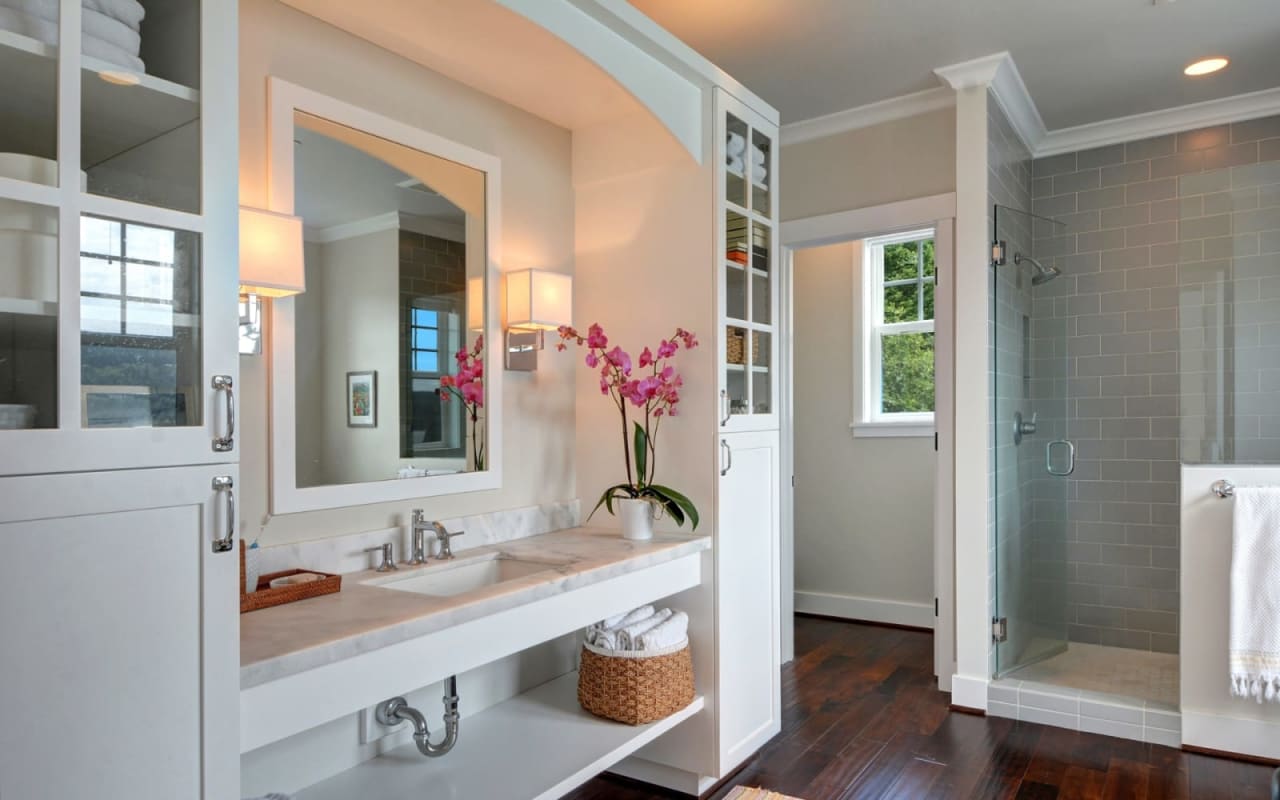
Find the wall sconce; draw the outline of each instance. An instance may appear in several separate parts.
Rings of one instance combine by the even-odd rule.
[[[256,355],[262,353],[262,326],[261,297],[278,298],[297,294],[305,291],[305,270],[303,250],[303,227],[301,218],[289,215],[241,206],[239,214],[240,338],[240,354]]]
[[[537,353],[544,347],[544,334],[546,330],[555,330],[561,325],[570,323],[572,318],[572,276],[541,270],[523,270],[506,274],[506,366],[509,371],[532,371],[537,369]]]

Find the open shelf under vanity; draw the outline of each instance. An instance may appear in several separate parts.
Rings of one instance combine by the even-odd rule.
[[[413,744],[404,745],[298,792],[296,800],[378,800],[409,797],[484,798],[488,800],[552,800],[631,754],[704,708],[704,699],[699,695],[690,705],[668,718],[644,725],[633,726],[598,718],[580,708],[577,698],[577,672],[571,672],[471,717],[462,716],[458,745],[444,757],[429,759],[421,755]],[[433,737],[441,736],[436,709],[424,709],[433,727]]]

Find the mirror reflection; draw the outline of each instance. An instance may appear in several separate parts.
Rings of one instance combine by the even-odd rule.
[[[296,424],[297,486],[307,487],[420,477],[484,470],[486,436],[483,332],[485,324],[485,173],[303,112],[295,112],[295,212],[305,223],[305,292],[295,298]]]

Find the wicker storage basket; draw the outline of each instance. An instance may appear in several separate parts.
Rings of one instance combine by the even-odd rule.
[[[647,652],[609,651],[584,643],[579,674],[578,699],[584,709],[598,716],[633,725],[639,725],[662,719],[688,706],[695,698],[693,670],[688,639],[669,648]]]
[[[745,345],[746,331],[732,327],[728,332],[726,342],[726,363],[740,365],[745,364]],[[752,339],[752,364],[760,364],[760,341],[758,333],[753,332]]]

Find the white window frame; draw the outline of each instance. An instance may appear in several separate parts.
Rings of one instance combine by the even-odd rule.
[[[934,240],[936,263],[937,232],[935,227],[926,227],[869,237],[862,241],[860,260],[861,282],[854,282],[860,291],[855,303],[859,323],[856,331],[861,368],[854,373],[858,382],[854,393],[855,401],[853,434],[860,437],[932,437],[936,431],[935,412],[912,412],[884,413],[880,411],[882,404],[882,341],[885,334],[934,333],[936,342],[937,264],[931,281],[915,280],[921,284],[932,281],[935,287],[935,318],[930,320],[896,323],[883,323],[885,279],[883,269],[883,250],[885,246],[928,238]]]

